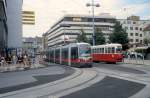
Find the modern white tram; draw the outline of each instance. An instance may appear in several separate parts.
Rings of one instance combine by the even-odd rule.
[[[62,46],[58,46],[58,47],[51,48],[47,51],[46,52],[46,58],[48,62],[51,62],[61,64],[68,65],[76,67],[92,67],[92,63],[91,50],[91,45],[87,43],[73,43],[66,45]]]

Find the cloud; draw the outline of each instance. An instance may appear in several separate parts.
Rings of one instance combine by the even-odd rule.
[[[86,3],[90,3],[92,1],[90,0],[24,0],[23,3],[23,10],[31,10],[35,11],[36,19],[36,24],[33,28],[33,26],[23,26],[23,36],[34,36],[39,35],[41,36],[43,32],[45,32],[60,18],[64,15],[67,14],[91,14],[91,7],[86,7]],[[95,3],[99,3],[101,7],[95,8],[95,14],[104,13],[110,13],[114,16],[117,16],[117,18],[125,18],[130,15],[135,14],[135,15],[138,14],[138,15],[146,9],[148,9],[150,4],[150,3],[140,3],[132,4],[134,3],[127,4],[129,3],[125,1],[127,0],[95,0]],[[146,15],[146,16],[150,16],[150,15]]]
[[[142,16],[142,12],[144,14],[148,14],[144,11],[147,9],[150,9],[150,5],[149,7],[150,3],[144,3],[142,4],[134,4],[126,5],[121,8],[119,9],[121,10],[117,10],[112,13],[117,16],[119,18],[125,18],[131,15],[138,15]]]

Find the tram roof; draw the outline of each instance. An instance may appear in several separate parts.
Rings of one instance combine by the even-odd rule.
[[[81,45],[91,45],[89,43],[81,42],[79,43],[71,43],[67,45],[64,45],[64,47],[70,46]]]
[[[79,43],[70,43],[66,45],[61,45],[50,48],[51,49],[56,49],[62,47],[66,47],[71,46],[72,47],[78,45],[91,45],[89,43],[81,42]]]
[[[112,44],[108,44],[100,45],[92,46],[92,48],[101,47],[108,47],[117,46],[121,46],[121,44],[115,43],[110,43]]]

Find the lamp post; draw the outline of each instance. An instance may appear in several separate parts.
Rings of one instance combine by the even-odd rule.
[[[94,21],[95,23],[94,18],[95,20],[94,11],[94,7],[100,7],[100,5],[98,4],[94,4],[94,0],[92,0],[92,3],[87,3],[86,5],[87,7],[92,6],[92,23],[93,33],[93,37],[92,35],[93,39],[93,47],[95,44],[95,26]]]

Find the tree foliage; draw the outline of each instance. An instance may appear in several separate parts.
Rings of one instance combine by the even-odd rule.
[[[146,38],[145,37],[143,41],[145,45],[148,45],[150,43],[150,39]]]
[[[77,41],[80,42],[88,42],[88,40],[85,33],[83,29],[82,30],[81,28],[80,33],[77,37]]]
[[[96,28],[95,31],[95,45],[100,45],[105,44],[106,40],[103,33],[100,28]]]
[[[110,36],[109,38],[110,42],[115,43],[119,43],[123,45],[124,45],[128,44],[129,40],[128,39],[128,35],[126,31],[126,30],[123,29],[121,24],[118,22],[116,22],[114,26],[114,28],[113,32]]]

